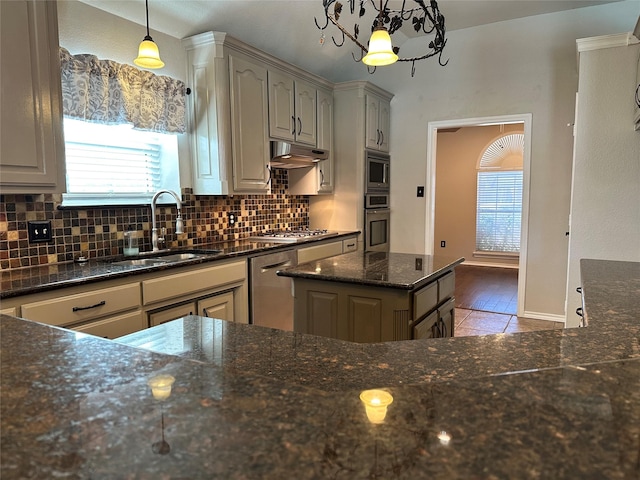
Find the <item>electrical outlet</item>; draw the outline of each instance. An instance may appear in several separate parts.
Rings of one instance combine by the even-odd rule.
[[[51,221],[30,221],[27,223],[28,229],[28,237],[30,243],[47,242],[52,240]]]
[[[424,197],[424,186],[418,186],[417,189],[417,197]]]
[[[441,249],[442,248],[446,248],[446,240],[445,242],[444,240],[440,242]]]
[[[423,265],[422,258],[418,258],[420,257],[416,258],[415,259],[415,270],[418,271],[422,271],[423,267]]]
[[[232,212],[228,214],[228,222],[230,227],[235,225],[238,221],[239,220],[238,215],[237,213],[233,212]]]

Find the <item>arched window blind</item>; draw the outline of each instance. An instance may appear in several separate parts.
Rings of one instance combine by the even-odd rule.
[[[518,253],[520,246],[522,203],[524,134],[519,133],[504,135],[493,142],[485,149],[478,163],[477,182],[476,250],[480,252],[491,252]]]

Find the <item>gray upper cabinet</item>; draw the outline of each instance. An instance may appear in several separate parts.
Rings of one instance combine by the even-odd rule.
[[[285,73],[275,70],[269,70],[269,132],[271,138],[317,146],[316,110],[317,104],[317,89],[309,83],[299,79],[295,79]]]
[[[267,69],[253,62],[234,56],[229,56],[229,63],[231,78],[231,107],[234,191],[268,192],[270,176],[269,164],[270,158],[269,144],[267,128],[268,120],[268,112]]]
[[[248,193],[265,193],[269,191],[269,163],[268,124],[267,70],[260,62],[245,54],[246,46],[220,32],[207,32],[183,39],[183,45],[187,52],[187,82],[193,92],[188,98],[190,143],[192,162],[192,181],[194,193],[202,195],[225,195],[237,192]]]
[[[366,148],[383,151],[384,152],[389,152],[390,122],[390,102],[382,98],[372,94],[366,94],[366,131],[365,144]]]
[[[2,87],[1,103],[0,136],[3,140],[0,145],[0,184],[4,193],[55,193],[65,191],[64,146],[62,123],[61,91],[56,2],[20,1],[0,1],[0,42],[2,65],[0,72],[0,80]]]

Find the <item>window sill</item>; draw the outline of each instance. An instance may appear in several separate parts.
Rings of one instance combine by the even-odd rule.
[[[481,258],[504,259],[510,259],[514,260],[519,259],[519,252],[501,252],[479,251],[473,251],[473,257]]]

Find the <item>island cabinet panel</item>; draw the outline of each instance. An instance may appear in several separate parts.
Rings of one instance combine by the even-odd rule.
[[[438,308],[438,316],[441,323],[441,327],[442,337],[454,337],[454,331],[455,305],[455,301],[453,297],[445,303],[445,304]]]
[[[438,338],[438,311],[434,312],[418,323],[413,327],[413,338],[416,339]]]
[[[419,319],[438,305],[438,283],[434,282],[413,294],[414,300],[414,318]]]
[[[348,299],[348,321],[350,337],[353,341],[361,343],[370,343],[382,341],[382,327],[383,323],[382,314],[382,299],[350,296]]]
[[[311,290],[307,292],[306,311],[305,315],[296,316],[296,318],[304,318],[306,324],[298,327],[294,325],[295,330],[302,330],[315,335],[334,338],[348,339],[347,331],[341,331],[338,327],[338,295],[334,293],[320,292]]]

